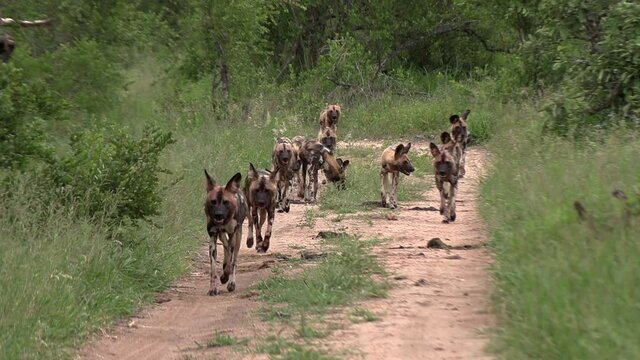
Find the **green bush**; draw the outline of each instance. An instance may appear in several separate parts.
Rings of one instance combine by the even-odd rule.
[[[43,82],[39,81],[30,82],[26,80],[23,71],[14,67],[10,64],[0,64],[0,169],[24,168],[31,159],[39,159],[46,158],[51,154],[45,143],[44,122],[53,118],[61,116],[63,106],[56,97]]]
[[[158,187],[158,174],[164,171],[159,165],[159,158],[163,149],[173,142],[171,133],[148,127],[141,138],[136,138],[126,133],[124,129],[114,128],[107,130],[87,131],[73,136],[71,143],[71,155],[56,161],[50,165],[51,178],[58,193],[67,204],[78,204],[80,214],[92,217],[99,216],[106,217],[108,223],[116,224],[126,220],[134,221],[158,214],[161,199]]]

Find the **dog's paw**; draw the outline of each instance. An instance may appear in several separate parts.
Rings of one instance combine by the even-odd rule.
[[[214,296],[218,295],[218,291],[217,288],[215,288],[208,291],[208,296]]]

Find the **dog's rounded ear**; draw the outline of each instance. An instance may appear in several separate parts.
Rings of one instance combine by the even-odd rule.
[[[350,163],[350,161],[348,160],[344,160],[342,163],[342,167],[343,171],[346,170]]]
[[[470,109],[467,109],[463,114],[461,117],[462,119],[466,121],[471,111]]]
[[[437,145],[432,142],[430,144],[430,149],[431,153],[434,158],[440,155],[440,151]]]
[[[410,142],[404,147],[403,154],[407,154],[409,151],[412,145]]]
[[[233,193],[237,193],[240,188],[240,184],[242,176],[241,173],[238,172],[230,179],[225,188],[226,191]]]
[[[208,173],[206,169],[204,169],[204,171],[206,179],[206,186],[207,192],[212,191],[215,186],[215,182],[211,176]]]
[[[250,175],[254,178],[258,178],[258,172],[252,163],[250,163]]]
[[[270,171],[269,177],[270,181],[275,182],[279,181],[279,174],[280,176],[279,166],[276,166],[274,170],[271,173]]]
[[[440,138],[442,143],[444,144],[448,143],[452,139],[450,134],[449,133],[445,131],[446,132],[442,132]],[[454,131],[455,133],[455,128]]]
[[[460,119],[459,115],[455,114],[453,115],[451,115],[449,119],[451,124],[457,123],[456,122]]]
[[[399,144],[398,144],[395,150],[395,152],[394,157],[396,158],[400,157],[403,153],[404,149],[404,145],[401,143]]]

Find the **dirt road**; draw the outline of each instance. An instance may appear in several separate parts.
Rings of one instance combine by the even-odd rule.
[[[400,208],[396,210],[397,220],[380,218],[373,221],[365,221],[357,217],[347,217],[339,223],[340,229],[367,238],[372,236],[392,238],[375,249],[391,275],[392,288],[388,298],[366,301],[357,305],[373,311],[381,320],[356,324],[347,321],[327,338],[319,340],[321,347],[342,358],[365,359],[481,359],[490,357],[482,350],[488,339],[486,331],[494,323],[489,308],[490,279],[487,270],[492,260],[490,253],[484,246],[487,241],[487,231],[477,211],[478,184],[486,165],[486,152],[479,148],[472,148],[467,156],[467,176],[460,182],[457,206],[458,218],[454,224],[442,224],[440,213],[428,209],[438,207],[439,195],[433,187],[425,193],[425,200],[400,203]],[[268,359],[266,355],[230,347],[206,347],[207,342],[218,332],[257,341],[273,331],[273,326],[260,320],[255,310],[263,305],[245,290],[260,279],[267,277],[278,260],[273,254],[299,255],[300,248],[313,248],[317,242],[313,237],[320,230],[332,230],[337,226],[330,217],[318,218],[313,228],[302,226],[308,205],[294,204],[289,214],[277,214],[274,226],[274,239],[268,255],[257,255],[254,249],[241,248],[236,292],[229,294],[223,286],[222,295],[207,297],[209,271],[205,245],[196,261],[196,270],[158,297],[158,304],[145,308],[136,316],[97,336],[95,340],[80,351],[78,357],[82,359],[237,359],[241,358]],[[426,249],[427,241],[436,237],[461,250]],[[429,144],[413,144],[417,152],[426,153]]]

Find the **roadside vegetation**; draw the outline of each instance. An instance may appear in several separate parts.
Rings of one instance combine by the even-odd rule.
[[[19,27],[2,20],[0,30],[16,42],[11,54],[4,42],[0,72],[0,290],[0,349],[7,358],[72,359],[75,351],[96,330],[134,312],[191,267],[192,255],[206,238],[202,209],[204,168],[222,182],[237,172],[247,173],[249,160],[259,167],[269,167],[273,143],[277,136],[316,135],[318,114],[326,103],[341,103],[344,113],[339,128],[339,140],[382,139],[388,142],[437,139],[451,114],[471,109],[470,124],[473,143],[486,144],[492,153],[492,170],[484,185],[484,213],[492,229],[496,257],[496,301],[500,322],[496,350],[506,358],[637,358],[640,351],[631,338],[637,333],[637,245],[632,236],[638,225],[638,127],[640,116],[640,69],[637,36],[640,25],[640,5],[627,1],[577,3],[565,0],[417,3],[409,9],[396,2],[276,1],[82,1],[25,0],[1,6],[1,18],[54,20],[47,27]],[[342,214],[363,210],[362,200],[378,200],[376,158],[370,166],[348,169],[346,192],[328,188],[323,206]],[[305,305],[320,312],[331,304],[352,301],[345,294],[317,293]],[[371,294],[382,294],[377,283],[358,277],[353,282]],[[323,358],[306,348],[290,347],[294,358]],[[284,275],[262,284],[277,290],[278,282],[297,281]],[[303,274],[310,279],[323,274],[323,263]],[[402,186],[401,199],[414,197],[417,189]],[[588,211],[581,221],[573,207],[576,200]],[[300,334],[311,338],[320,335],[301,323]],[[263,288],[265,301],[276,302],[278,294]],[[617,189],[625,191],[626,201],[610,196]],[[282,313],[297,311],[295,305],[286,305]]]

